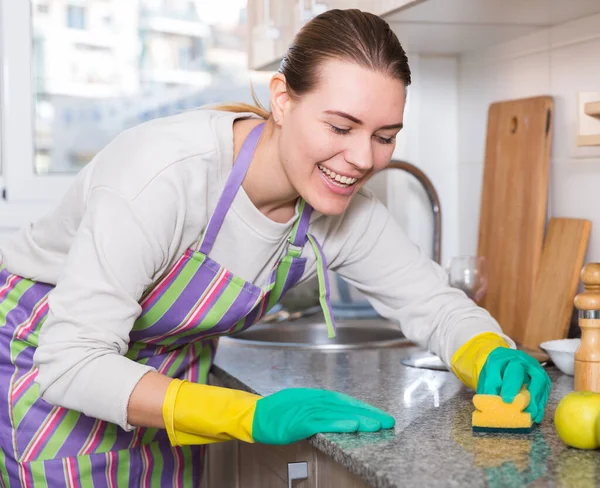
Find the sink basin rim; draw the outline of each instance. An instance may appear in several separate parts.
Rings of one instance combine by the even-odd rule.
[[[307,320],[302,320],[274,325],[268,324],[257,324],[236,336],[226,336],[220,339],[224,343],[240,346],[259,347],[273,349],[299,349],[315,351],[338,351],[376,349],[413,346],[415,344],[404,336],[397,325],[385,320],[375,319],[368,319],[364,320],[337,320],[337,331],[343,333],[353,329],[363,333],[371,327],[376,332],[398,333],[398,337],[351,342],[329,342],[293,341],[269,340],[246,338],[245,335],[253,336],[257,334],[272,332],[276,335],[285,335],[286,329],[292,334],[299,329],[303,332],[306,331],[306,337],[310,338],[311,333],[317,329],[317,336],[327,338],[327,331],[324,323]]]

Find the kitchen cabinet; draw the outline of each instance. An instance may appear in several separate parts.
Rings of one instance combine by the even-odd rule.
[[[276,71],[284,55],[295,35],[306,21],[323,11],[338,8],[360,8],[371,12],[373,0],[248,0],[247,7],[247,19],[249,31],[248,52],[248,60],[249,68],[253,70]],[[394,2],[379,0],[381,4],[398,3],[405,3],[407,2]]]
[[[206,458],[204,486],[208,487],[237,488],[288,488],[288,467],[290,463],[306,463],[308,478],[294,481],[291,486],[299,488],[369,488],[368,484],[328,456],[315,448],[307,440],[284,446],[273,446],[258,444],[252,444],[236,441],[208,445]],[[210,383],[216,386],[224,385],[211,374]]]
[[[382,16],[390,25],[409,54],[457,55],[474,50],[483,49],[530,34],[542,29],[561,24],[580,18],[600,13],[600,0],[530,0],[526,2],[519,0],[321,0],[248,0],[248,20],[250,24],[249,61],[250,69],[265,70],[276,69],[295,34],[307,19],[325,9],[340,8],[359,8]],[[269,31],[266,26],[274,28]]]
[[[291,486],[301,488],[369,488],[368,484],[306,441],[284,446],[271,446],[232,441],[209,446],[207,456],[206,487],[238,488],[289,488],[288,467],[290,463],[306,463],[308,477],[303,480],[293,481]]]

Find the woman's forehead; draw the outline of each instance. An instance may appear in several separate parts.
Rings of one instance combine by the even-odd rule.
[[[383,125],[392,125],[402,122],[401,117],[404,109],[406,89],[401,81],[393,78],[389,74],[363,67],[351,62],[336,60],[328,60],[323,63],[319,70],[318,80],[314,90],[306,94],[312,105],[319,108],[324,112],[343,112],[366,122],[375,119]]]

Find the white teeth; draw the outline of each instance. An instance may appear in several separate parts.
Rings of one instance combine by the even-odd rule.
[[[345,187],[349,186],[353,184],[357,181],[357,178],[348,177],[339,175],[325,167],[321,165],[318,165],[318,168],[332,180],[332,183],[336,184],[336,186]]]

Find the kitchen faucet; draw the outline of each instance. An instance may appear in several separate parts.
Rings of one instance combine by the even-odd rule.
[[[424,172],[412,164],[405,161],[397,160],[392,160],[385,169],[400,169],[409,173],[415,177],[421,184],[425,190],[432,208],[434,218],[433,245],[432,244],[433,258],[438,264],[441,264],[441,232],[442,228],[441,211],[441,207],[438,195],[431,181]]]

